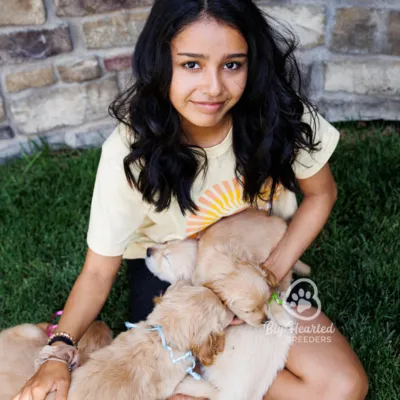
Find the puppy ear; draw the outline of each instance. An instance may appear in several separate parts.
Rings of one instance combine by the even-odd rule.
[[[271,271],[267,269],[265,269],[266,276],[265,277],[266,281],[271,288],[275,288],[279,287],[279,283],[274,273]]]
[[[158,296],[156,296],[153,298],[153,302],[154,306],[155,306],[161,302],[162,300],[162,295]]]
[[[217,281],[209,281],[205,283],[204,282],[203,286],[211,290],[220,300],[224,306],[227,306],[228,302],[228,300],[225,295],[225,289],[224,291],[222,287],[220,282],[219,284]]]
[[[205,366],[210,366],[214,363],[215,357],[219,354],[223,352],[225,345],[225,332],[219,332],[217,333],[213,333],[209,335],[207,339],[204,343],[199,346],[195,345],[191,346],[192,354],[198,358],[199,362]]]

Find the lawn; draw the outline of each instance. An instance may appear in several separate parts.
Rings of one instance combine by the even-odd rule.
[[[343,134],[341,142],[330,163],[339,187],[339,198],[332,215],[322,234],[302,258],[313,267],[312,279],[317,283],[323,310],[335,323],[352,345],[366,369],[370,382],[369,399],[395,400],[399,398],[400,370],[399,352],[400,286],[400,144],[399,127],[376,123],[370,124],[347,123],[338,126]],[[86,247],[86,236],[92,191],[100,151],[96,149],[81,151],[63,151],[55,152],[44,149],[34,155],[0,166],[0,329],[24,322],[37,322],[47,320],[53,311],[62,308],[75,278],[83,264]],[[109,299],[102,313],[102,318],[116,331],[122,330],[127,316],[127,294],[124,266],[120,272]]]

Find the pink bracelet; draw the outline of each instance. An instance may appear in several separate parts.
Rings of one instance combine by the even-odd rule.
[[[56,311],[52,316],[50,320],[46,330],[48,337],[50,337],[53,333],[56,328],[57,330],[58,324],[52,324],[53,320],[57,317],[62,315],[63,314],[63,310],[58,310],[60,311]]]

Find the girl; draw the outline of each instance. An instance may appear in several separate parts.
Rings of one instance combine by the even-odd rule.
[[[337,144],[339,132],[314,111],[306,97],[301,94],[298,69],[293,54],[295,46],[277,32],[251,0],[156,0],[136,46],[133,57],[134,84],[111,107],[120,124],[103,145],[93,196],[88,236],[88,250],[84,266],[69,296],[57,332],[64,332],[77,341],[100,311],[108,295],[122,259],[127,259],[131,296],[131,321],[144,320],[152,308],[152,298],[165,290],[167,285],[151,275],[144,264],[145,249],[155,243],[193,236],[219,219],[250,206],[257,206],[291,220],[287,233],[265,264],[280,281],[322,229],[336,200],[336,186],[327,163]],[[270,400],[364,399],[367,391],[367,379],[361,363],[337,328],[329,338],[317,333],[301,334],[291,348],[285,369],[280,373],[264,398]],[[47,361],[14,399],[19,400],[43,400],[49,391],[57,391],[57,400],[66,399],[71,374],[64,363]],[[312,321],[299,321],[302,326],[330,327],[331,321],[322,313]],[[296,212],[295,191],[301,191],[304,198]],[[304,313],[310,315],[316,310],[310,309]],[[178,395],[174,399],[187,397]]]

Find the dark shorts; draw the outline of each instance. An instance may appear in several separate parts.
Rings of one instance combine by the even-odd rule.
[[[152,311],[154,307],[153,301],[154,297],[164,293],[170,284],[159,279],[150,272],[145,264],[145,259],[130,259],[126,260],[127,264],[128,281],[130,294],[129,296],[130,308],[130,322],[135,323],[146,319],[147,317]]]

